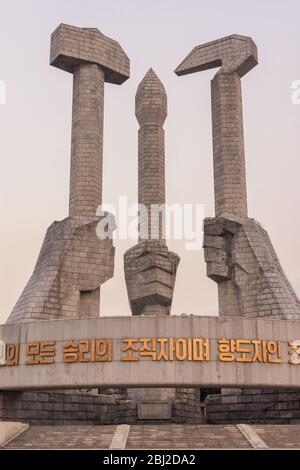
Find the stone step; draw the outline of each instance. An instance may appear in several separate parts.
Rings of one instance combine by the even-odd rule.
[[[300,425],[216,425],[199,425],[177,424],[148,425],[114,426],[109,425],[95,426],[32,426],[7,445],[5,449],[113,449],[121,447],[128,449],[232,449],[269,448],[300,449]]]
[[[84,449],[99,448],[104,449],[109,448],[117,426],[100,426],[94,425],[96,426],[32,426],[21,435],[11,442],[4,448],[9,449],[79,449]]]

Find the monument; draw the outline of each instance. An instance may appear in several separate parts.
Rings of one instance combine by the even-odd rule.
[[[101,211],[102,190],[104,83],[122,84],[129,76],[129,60],[120,45],[94,28],[79,28],[62,24],[52,34],[50,64],[73,74],[73,102],[69,217],[49,227],[33,273],[6,324],[0,327],[0,412],[2,420],[26,420],[32,424],[109,423],[130,423],[164,416],[169,421],[200,422],[200,389],[223,389],[222,395],[208,397],[205,403],[208,421],[215,422],[252,419],[234,412],[241,410],[246,413],[269,393],[268,407],[279,397],[284,406],[297,393],[297,407],[300,401],[300,383],[297,371],[300,359],[300,303],[285,275],[267,233],[255,220],[248,217],[242,111],[241,78],[257,64],[257,50],[252,38],[234,35],[196,47],[175,71],[179,76],[220,66],[211,84],[215,202],[215,217],[206,219],[204,225],[204,250],[208,276],[218,284],[220,317],[174,316],[170,314],[179,256],[167,248],[163,227],[165,184],[164,124],[167,114],[167,96],[163,85],[152,69],[147,72],[136,93],[136,116],[140,126],[138,144],[138,198],[141,213],[138,242],[124,254],[125,277],[132,316],[111,318],[99,315],[100,285],[113,276],[114,250],[111,237],[99,238],[97,228],[107,215]],[[253,419],[259,422],[270,419],[262,404]],[[283,413],[277,415],[278,420],[297,420],[297,413],[291,410],[288,417]],[[82,389],[96,389],[103,392],[88,396]],[[224,388],[236,388],[237,392],[228,391],[224,395]],[[290,389],[283,399],[281,389]]]

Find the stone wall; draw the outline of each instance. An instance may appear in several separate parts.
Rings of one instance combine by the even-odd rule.
[[[0,392],[0,421],[20,421],[34,425],[85,425],[116,424],[157,423],[157,420],[148,420],[138,419],[138,401],[161,402],[169,402],[171,409],[171,417],[160,422],[187,423],[203,423],[203,405],[200,405],[200,396],[199,389],[172,389],[168,388],[164,389],[156,388],[127,390],[123,389],[106,389],[100,389],[100,394],[96,391],[52,391]]]
[[[138,420],[137,408],[138,400],[138,394],[134,397],[128,397],[124,389],[112,390],[99,394],[74,391],[12,392],[0,392],[0,421],[22,421],[32,425],[113,424],[130,424],[147,422],[144,420]],[[146,399],[159,399],[170,400],[172,413],[171,418],[166,422],[182,423],[235,424],[241,423],[258,424],[300,424],[300,392],[289,390],[263,390],[259,389],[227,390],[220,394],[206,396],[205,403],[199,400],[199,390],[195,389],[165,389],[164,396],[153,395],[150,388]],[[173,397],[169,396],[171,390]]]
[[[252,389],[243,389],[241,390],[229,390],[217,395],[210,395],[205,399],[206,411],[206,422],[210,424],[236,424],[240,423],[259,424],[295,424],[300,423],[300,392],[291,390],[282,390]]]
[[[31,425],[67,425],[84,424],[88,425],[97,424],[113,424],[132,423],[136,422],[137,413],[136,408],[136,403],[131,400],[128,400],[126,394],[107,394],[87,393],[76,391],[54,391],[32,392],[27,391],[25,392],[0,392],[0,420],[5,421],[20,421],[28,423]]]
[[[171,400],[172,402],[175,398],[176,392],[176,388],[154,388],[148,387],[150,388],[131,388],[127,389],[128,397],[133,400],[138,401],[144,400],[155,401],[159,400],[160,401],[166,401]]]
[[[176,393],[175,400],[172,406],[172,422],[177,423],[195,423],[200,424],[204,423],[204,405],[200,401],[200,389],[192,388],[177,388]]]
[[[200,390],[195,388],[135,388],[131,389],[128,389],[128,398],[137,402],[135,403],[148,403],[149,406],[158,404],[169,403],[171,411],[171,416],[167,416],[167,409],[162,407],[161,419],[143,419],[138,415],[138,423],[156,423],[160,422],[185,423],[197,423],[199,424],[204,422],[204,405],[200,403]]]

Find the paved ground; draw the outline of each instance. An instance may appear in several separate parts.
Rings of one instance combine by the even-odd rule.
[[[114,438],[126,435],[122,448],[131,449],[201,449],[205,448],[222,449],[243,449],[256,448],[256,445],[271,448],[300,448],[300,425],[253,425],[249,426],[239,425],[183,425],[170,424],[166,425],[133,425],[127,428],[128,432],[124,432],[124,426],[32,426],[5,447],[7,449],[63,449],[109,449]]]

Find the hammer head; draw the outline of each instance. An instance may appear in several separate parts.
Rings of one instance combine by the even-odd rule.
[[[234,34],[202,45],[195,47],[191,52],[176,69],[175,72],[178,76],[184,75],[217,67],[222,67],[216,74],[225,74],[236,73],[241,77],[258,64],[257,53],[257,48],[253,40],[249,37]]]
[[[60,69],[73,73],[73,68],[82,63],[93,63],[98,65],[104,70],[106,82],[117,84],[121,84],[130,77],[130,64],[129,59],[121,47],[118,42],[105,36],[97,28],[80,28],[64,24],[60,24],[56,30],[52,33],[51,38],[50,64]]]

